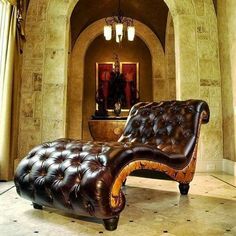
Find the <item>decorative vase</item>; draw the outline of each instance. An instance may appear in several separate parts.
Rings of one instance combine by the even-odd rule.
[[[121,112],[121,104],[119,101],[115,103],[114,108],[114,114],[117,116],[119,116]]]

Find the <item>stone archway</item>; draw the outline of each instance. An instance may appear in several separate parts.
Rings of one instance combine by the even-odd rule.
[[[81,138],[82,128],[82,108],[83,92],[84,70],[84,60],[86,52],[89,46],[93,40],[103,33],[103,28],[105,19],[100,19],[89,26],[81,33],[76,42],[72,51],[71,58],[71,71],[68,82],[68,94],[69,104],[73,103],[73,107],[68,107],[69,114],[68,119],[68,136],[74,138]],[[152,91],[154,100],[164,100],[168,95],[167,93],[163,93],[159,92],[166,87],[167,82],[165,78],[165,58],[163,49],[161,44],[159,40],[155,34],[145,25],[139,21],[135,20],[136,33],[138,37],[142,39],[149,49],[152,59],[152,72],[153,70],[152,78],[154,86]]]
[[[38,1],[30,1],[27,23],[28,31],[28,40],[25,46],[25,53],[23,63],[22,97],[20,111],[19,145],[18,148],[19,156],[23,156],[31,147],[40,142],[66,136],[67,108],[67,90],[68,68],[69,36],[69,20],[73,9],[75,5],[79,0],[60,1],[60,3],[54,0],[49,0],[39,4],[44,4],[42,8],[38,7]],[[207,163],[214,164],[215,170],[220,170],[222,162],[222,123],[220,70],[219,63],[217,22],[213,4],[211,0],[206,1],[186,0],[181,1],[177,0],[163,0],[168,6],[173,19],[175,35],[176,65],[176,99],[201,98],[209,102],[211,111],[211,123],[203,130],[200,145],[200,160],[199,170],[207,170]],[[32,88],[32,74],[33,76],[33,81],[42,81],[41,86]],[[33,52],[40,52],[36,61]],[[35,25],[35,15],[37,15],[37,28]],[[208,141],[214,139],[214,144]],[[41,45],[36,47],[33,45]]]
[[[176,99],[176,82],[175,55],[175,42],[174,29],[173,20],[171,15],[169,11],[167,19],[166,33],[165,46],[166,73],[166,79],[168,84],[169,92],[169,99]]]

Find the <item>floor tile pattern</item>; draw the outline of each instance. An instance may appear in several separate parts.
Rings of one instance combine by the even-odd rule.
[[[180,196],[177,183],[173,181],[149,179],[136,177],[129,177],[123,191],[125,192],[127,200],[126,206],[121,215],[117,231],[110,232],[105,230],[101,221],[96,219],[70,215],[53,209],[34,210],[30,202],[19,197],[16,192],[13,182],[0,183],[0,236],[26,236],[30,235],[61,236],[79,235],[88,236],[92,235],[133,236],[155,236],[159,235],[194,236],[204,235],[211,236],[226,235],[224,236],[236,235],[236,187],[231,183],[235,183],[235,177],[222,174],[218,173],[218,175],[200,174],[196,175],[190,187],[190,191],[188,196]]]

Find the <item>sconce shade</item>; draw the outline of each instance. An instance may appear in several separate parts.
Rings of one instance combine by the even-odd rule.
[[[127,29],[128,39],[129,41],[133,41],[135,36],[135,27],[133,26],[128,26]]]
[[[111,40],[112,38],[112,26],[110,25],[105,25],[104,28],[104,36],[107,41]]]
[[[118,23],[115,25],[116,35],[116,42],[118,43],[122,41],[123,33],[123,24],[122,23]]]

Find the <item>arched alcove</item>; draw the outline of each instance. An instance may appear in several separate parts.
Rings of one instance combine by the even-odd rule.
[[[84,60],[84,75],[83,82],[84,86],[82,114],[83,125],[82,134],[82,138],[87,140],[91,140],[91,138],[88,126],[88,121],[95,112],[96,75],[95,67],[97,62],[101,63],[114,61],[114,55],[118,55],[120,62],[138,62],[139,64],[138,82],[140,101],[152,101],[153,99],[152,93],[149,92],[153,89],[152,82],[152,62],[151,55],[149,49],[141,39],[137,35],[133,42],[129,42],[126,38],[122,42],[122,46],[116,43],[115,40],[105,41],[103,35],[99,35],[89,46],[86,52]],[[78,130],[78,128],[74,126],[74,130]],[[69,107],[74,105],[72,104],[68,104]],[[68,95],[70,93],[68,90]],[[68,118],[70,115],[68,113]]]
[[[74,104],[72,107],[69,105],[68,110],[69,114],[68,119],[68,136],[75,138],[81,138],[82,130],[82,113],[83,95],[84,69],[84,60],[86,52],[89,46],[94,39],[103,33],[103,28],[105,19],[102,19],[95,22],[89,26],[81,33],[76,42],[71,54],[71,67],[70,74],[68,82],[68,104]],[[149,49],[152,59],[152,81],[153,87],[152,92],[154,100],[163,100],[169,96],[166,92],[167,82],[165,78],[165,61],[164,52],[161,43],[157,37],[147,26],[140,22],[136,20],[135,22],[136,32],[137,36],[146,44]],[[73,127],[77,127],[76,129]]]

